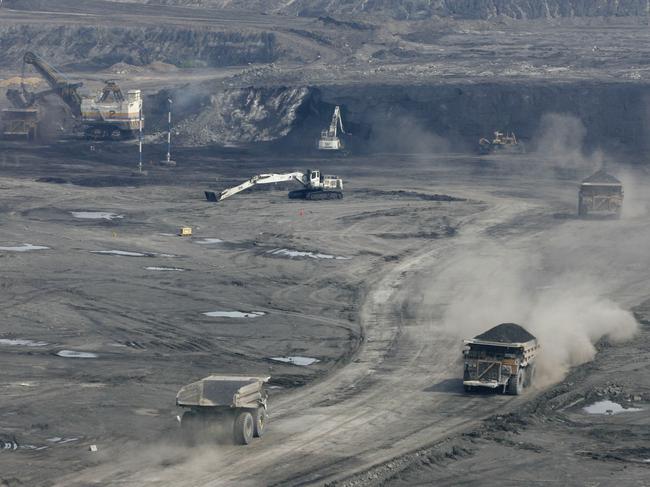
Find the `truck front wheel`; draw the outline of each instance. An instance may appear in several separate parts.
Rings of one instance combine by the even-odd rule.
[[[524,378],[525,372],[523,368],[519,368],[516,375],[511,377],[508,382],[507,391],[510,395],[519,395],[523,392],[524,384]]]
[[[254,423],[252,413],[245,411],[238,413],[234,423],[234,443],[242,445],[248,445],[252,441],[254,429]]]

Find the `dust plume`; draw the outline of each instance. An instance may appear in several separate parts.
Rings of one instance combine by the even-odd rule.
[[[604,167],[605,157],[601,150],[597,150],[590,154],[586,154],[584,150],[584,144],[587,131],[582,121],[574,115],[559,113],[548,113],[543,115],[536,133],[535,153],[543,159],[547,160],[555,167],[566,169],[582,169],[595,171]]]
[[[424,127],[422,123],[409,115],[382,117],[373,125],[370,144],[374,152],[402,153],[411,154],[424,154],[428,157],[432,154],[449,152],[451,146],[447,140]]]
[[[458,338],[459,346],[462,339],[472,337],[502,322],[513,322],[521,324],[537,337],[542,347],[537,364],[537,385],[542,386],[562,380],[569,368],[590,361],[596,354],[595,344],[603,338],[613,343],[631,338],[637,330],[638,325],[633,315],[607,296],[616,288],[620,276],[611,273],[612,279],[608,282],[608,269],[627,265],[625,256],[620,260],[614,244],[609,241],[595,244],[591,229],[600,234],[605,229],[592,227],[580,235],[570,222],[542,243],[532,238],[521,239],[516,243],[488,240],[473,243],[477,248],[472,257],[460,256],[447,262],[442,272],[436,276],[436,283],[444,283],[444,289],[429,285],[424,295],[424,302],[447,302],[443,311],[424,310],[428,318],[440,322],[441,331]],[[592,261],[600,261],[601,266],[594,266]],[[634,255],[629,255],[629,260],[634,261]],[[581,258],[581,251],[588,255]]]
[[[637,173],[627,169],[619,174],[615,173],[616,177],[622,182],[624,191],[624,197],[622,211],[622,218],[629,219],[639,218],[647,216],[650,205],[650,196],[647,190],[647,185],[642,180]]]

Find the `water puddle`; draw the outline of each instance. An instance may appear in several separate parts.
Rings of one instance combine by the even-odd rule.
[[[41,347],[49,345],[47,342],[38,341],[23,339],[0,339],[0,345],[16,346],[37,347]]]
[[[224,241],[218,238],[204,238],[200,240],[195,240],[194,243],[202,245],[207,245],[212,244],[221,243]]]
[[[106,250],[104,251],[91,251],[91,253],[105,255],[114,255],[132,257],[150,257],[154,254],[148,254],[136,252],[117,250]]]
[[[298,257],[305,257],[315,259],[325,259],[344,260],[348,260],[352,258],[348,257],[338,256],[333,255],[314,252],[305,251],[301,251],[283,248],[273,249],[266,252],[272,255],[291,258]]]
[[[48,448],[48,446],[46,445],[41,446],[31,445],[19,445],[20,449],[36,451],[44,450]]]
[[[589,406],[584,407],[583,409],[586,413],[590,414],[613,415],[628,412],[638,412],[644,410],[640,408],[625,408],[621,405],[612,401],[607,400],[603,400],[595,403]]]
[[[23,243],[22,245],[16,246],[0,247],[0,251],[5,251],[24,252],[38,250],[46,250],[51,248],[44,246],[33,245],[29,243]]]
[[[175,271],[182,272],[186,270],[186,269],[181,268],[169,267],[159,267],[151,266],[149,267],[145,267],[146,270],[157,271]]]
[[[114,219],[120,219],[124,218],[124,215],[120,215],[112,212],[86,211],[72,211],[71,213],[75,218],[82,219],[102,219],[110,221]]]
[[[98,358],[98,355],[96,353],[67,350],[60,350],[56,355],[61,357],[68,358],[80,358],[85,359]]]
[[[292,364],[292,365],[307,366],[319,362],[319,360],[315,358],[299,356],[289,356],[285,357],[271,357],[271,360]]]
[[[135,409],[134,412],[136,415],[145,416],[155,417],[160,415],[159,411],[157,409],[139,408],[140,409]]]
[[[46,440],[47,441],[51,443],[56,443],[54,444],[60,445],[72,442],[77,441],[80,439],[76,437],[66,438],[58,437],[54,437]]]
[[[245,312],[241,311],[214,311],[210,312],[202,313],[206,316],[213,317],[238,318],[254,318],[266,315],[266,312],[256,311]]]

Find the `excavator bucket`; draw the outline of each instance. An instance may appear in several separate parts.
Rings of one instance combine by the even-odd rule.
[[[220,200],[219,199],[216,193],[211,191],[205,191],[205,194],[207,201],[212,202],[217,202]]]

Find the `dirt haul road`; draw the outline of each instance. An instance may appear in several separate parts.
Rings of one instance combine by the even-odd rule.
[[[365,340],[351,363],[321,382],[274,399],[271,406],[272,423],[264,439],[246,448],[203,446],[190,451],[171,447],[152,455],[161,455],[156,466],[147,468],[138,457],[118,465],[111,464],[67,477],[57,485],[264,485],[317,485],[346,478],[372,466],[459,432],[496,412],[502,412],[532,397],[534,393],[518,398],[490,394],[469,396],[463,394],[460,379],[460,336],[443,325],[445,306],[453,300],[458,288],[436,278],[454,271],[448,267],[480,253],[487,244],[504,230],[518,228],[518,233],[503,252],[521,245],[530,245],[530,233],[539,231],[541,223],[529,226],[523,223],[529,215],[545,214],[549,209],[535,200],[498,197],[488,194],[496,189],[489,183],[478,191],[458,184],[459,194],[489,202],[477,212],[460,219],[460,235],[450,239],[428,242],[408,257],[370,278],[369,287],[360,315]],[[334,239],[343,241],[359,230],[352,226]],[[430,301],[424,290],[436,288],[436,301]],[[541,227],[555,224],[550,216]]]

